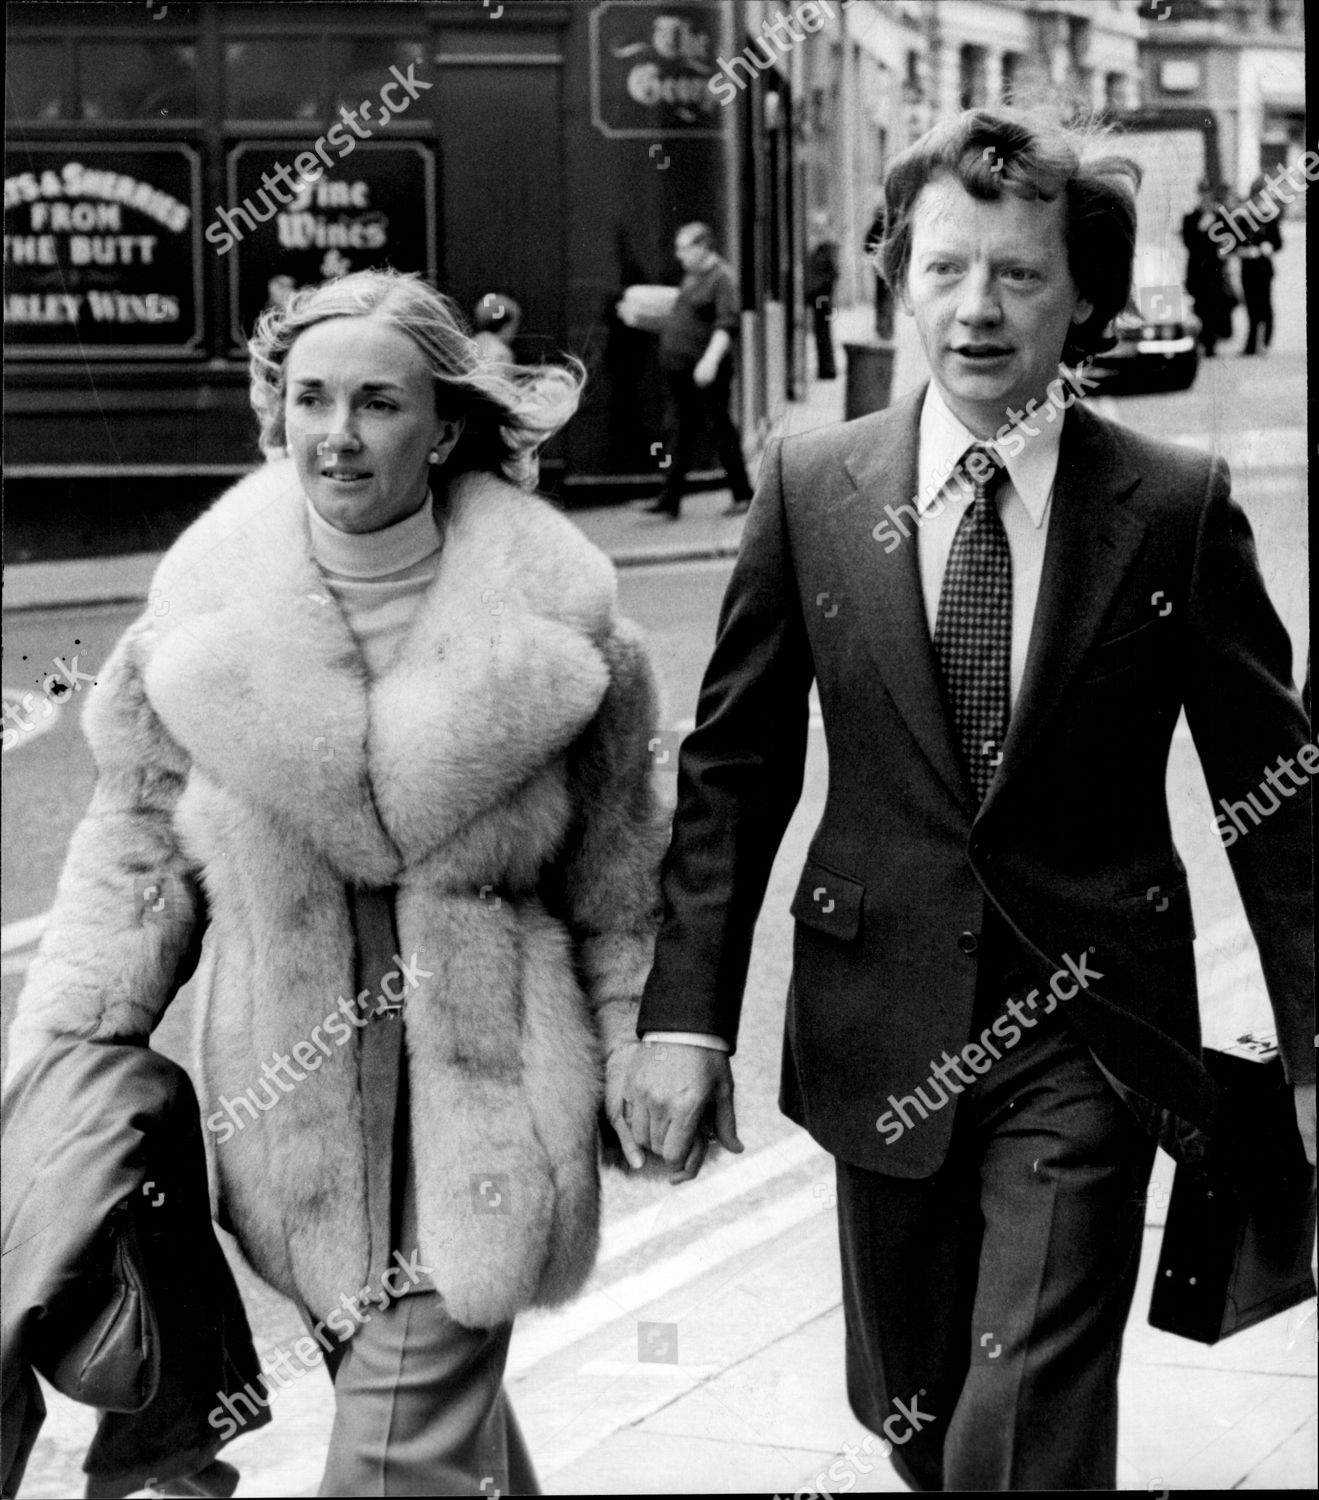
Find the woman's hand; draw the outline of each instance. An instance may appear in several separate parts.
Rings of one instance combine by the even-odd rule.
[[[624,1111],[626,1082],[629,1076],[634,1053],[642,1044],[637,1040],[609,1050],[605,1062],[605,1112],[614,1129],[629,1167],[635,1171],[645,1166],[645,1152],[635,1143]]]
[[[728,1150],[739,1153],[744,1149],[737,1137],[733,1101],[733,1079],[727,1055],[710,1047],[668,1042],[661,1044],[638,1043],[627,1059],[627,1078],[619,1114],[626,1112],[630,1143],[656,1152],[673,1170],[671,1184],[693,1179],[703,1164],[710,1139],[716,1139]]]

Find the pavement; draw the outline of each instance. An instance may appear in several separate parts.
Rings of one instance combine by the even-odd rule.
[[[851,1416],[846,1398],[832,1163],[810,1138],[799,1132],[783,1140],[709,1163],[697,1181],[675,1188],[657,1181],[652,1202],[621,1214],[607,1173],[602,1254],[585,1294],[565,1308],[517,1320],[506,1382],[546,1494],[877,1492],[905,1489],[875,1438]],[[1119,1488],[1158,1492],[1182,1489],[1315,1489],[1316,1485],[1316,1319],[1313,1301],[1210,1348],[1152,1329],[1146,1320],[1173,1168],[1161,1153],[1151,1182],[1141,1270],[1120,1375]],[[273,1394],[273,1423],[231,1443],[223,1454],[241,1470],[238,1496],[314,1495],[334,1415],[330,1382],[314,1369]],[[623,505],[569,514],[622,567],[735,554],[743,521],[723,516],[727,491],[689,496],[676,524]],[[153,555],[90,563],[26,564],[5,570],[6,610],[146,597]],[[81,1462],[96,1415],[45,1388],[50,1415],[29,1467],[24,1497],[82,1494]],[[789,406],[778,432],[840,420],[844,383],[812,382],[806,400]],[[291,1308],[259,1320],[258,1349],[265,1356],[303,1332]],[[923,378],[921,358],[903,319],[895,369],[895,394]],[[838,343],[867,333],[869,308],[839,311]],[[262,1293],[231,1254],[249,1303]]]

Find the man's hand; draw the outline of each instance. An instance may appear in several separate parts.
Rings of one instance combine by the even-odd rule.
[[[1313,1167],[1316,1163],[1316,1082],[1294,1084],[1294,1093],[1297,1122],[1307,1159]]]
[[[694,384],[700,388],[708,387],[714,380],[718,372],[719,360],[711,361],[707,353],[694,367],[692,376]]]
[[[637,324],[634,310],[632,305],[621,299],[615,305],[615,311],[620,321],[629,327],[635,328]]]
[[[729,1151],[740,1152],[744,1149],[737,1137],[733,1101],[733,1079],[727,1055],[707,1046],[667,1042],[637,1047],[630,1060],[621,1107],[630,1137],[623,1146],[630,1163],[633,1159],[628,1144],[655,1152],[676,1170],[669,1180],[674,1183],[695,1178],[704,1160],[710,1132]]]

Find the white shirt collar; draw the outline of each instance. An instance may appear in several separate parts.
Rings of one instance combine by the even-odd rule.
[[[1035,411],[1028,422],[1038,435],[1025,432],[1024,427],[1005,422],[995,437],[1012,485],[1036,528],[1043,524],[1056,474],[1065,410],[1058,410],[1053,421]],[[932,508],[969,445],[980,441],[947,406],[934,380],[928,383],[921,413],[919,431],[917,509],[922,515]]]

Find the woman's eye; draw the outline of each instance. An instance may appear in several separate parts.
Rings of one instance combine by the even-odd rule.
[[[300,407],[309,407],[319,404],[320,399],[315,393],[309,392],[304,392],[295,398],[295,404]]]

